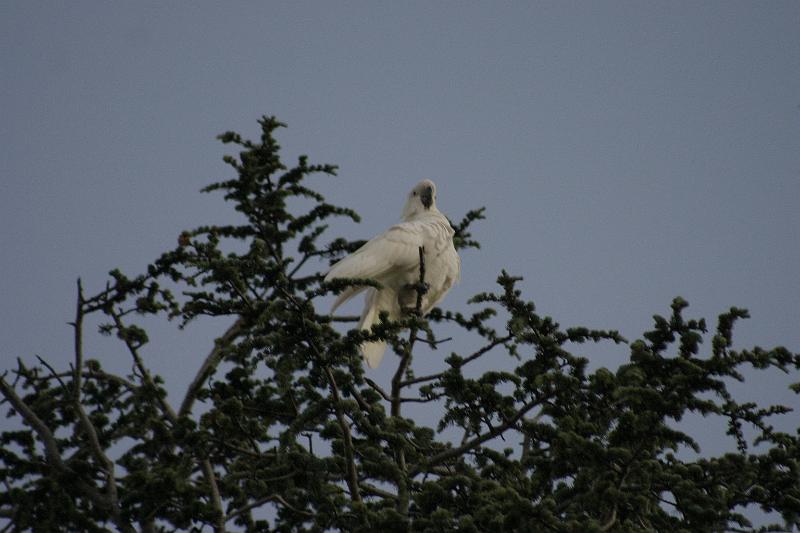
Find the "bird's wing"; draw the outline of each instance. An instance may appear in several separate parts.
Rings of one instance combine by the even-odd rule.
[[[342,291],[336,298],[331,308],[330,313],[334,313],[337,308],[342,304],[354,297],[369,287],[362,286],[351,286]],[[330,279],[326,277],[326,280]]]
[[[377,236],[369,241],[353,253],[335,264],[327,274],[325,280],[340,278],[371,279],[378,281],[383,277],[393,271],[411,268],[417,265],[419,261],[419,248],[424,242],[422,227],[412,222],[406,222],[394,226],[382,234]],[[356,294],[348,294],[348,298]]]
[[[460,278],[461,263],[460,258],[451,243],[448,244],[449,250],[444,251],[439,258],[442,260],[434,262],[436,271],[430,273],[435,277],[435,281],[426,297],[426,303],[423,309],[423,314],[426,314],[442,300],[452,287]]]

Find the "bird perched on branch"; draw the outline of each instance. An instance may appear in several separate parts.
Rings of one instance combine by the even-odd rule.
[[[325,278],[326,282],[338,278],[366,279],[378,282],[381,288],[359,286],[346,288],[335,300],[331,312],[362,291],[366,291],[366,300],[358,328],[368,330],[379,321],[380,312],[386,312],[390,320],[400,319],[404,311],[416,309],[418,294],[421,294],[420,311],[424,317],[443,298],[460,276],[460,260],[453,243],[454,231],[448,220],[436,207],[436,186],[431,180],[423,180],[414,187],[408,195],[402,213],[402,222],[373,238],[357,250],[332,266]],[[386,341],[365,342],[359,347],[369,367],[376,368],[380,363],[386,348]],[[421,256],[424,260],[424,288],[419,286]]]

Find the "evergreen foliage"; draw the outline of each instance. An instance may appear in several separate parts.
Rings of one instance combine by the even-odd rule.
[[[424,319],[413,313],[397,323],[384,322],[370,332],[348,331],[352,322],[335,323],[319,299],[363,280],[321,281],[326,265],[363,244],[326,236],[330,217],[359,218],[352,209],[330,205],[308,182],[319,175],[335,176],[335,166],[310,164],[305,156],[290,168],[282,163],[273,133],[283,124],[264,116],[258,143],[228,131],[219,139],[240,149],[239,157],[225,156],[236,176],[203,189],[221,193],[245,219],[240,225],[203,226],[180,234],[178,245],[155,260],[143,275],[129,276],[115,269],[105,290],[86,297],[79,281],[74,327],[74,362],[68,370],[20,361],[0,378],[4,409],[17,429],[3,432],[0,453],[0,516],[8,530],[143,531],[194,529],[269,531],[730,531],[754,529],[742,512],[749,503],[774,512],[781,522],[765,528],[788,530],[800,526],[800,435],[776,431],[769,420],[789,408],[741,402],[728,390],[731,383],[759,371],[797,372],[800,356],[783,348],[732,350],[732,326],[748,312],[734,307],[721,315],[711,335],[704,320],[684,318],[687,302],[675,298],[668,316],[656,316],[653,329],[630,344],[616,332],[561,327],[522,297],[517,278],[502,271],[493,290],[474,296],[469,312],[435,310]],[[169,404],[162,380],[147,368],[148,334],[136,321],[144,314],[176,320],[183,325],[201,316],[230,317],[231,326],[219,335],[178,406]],[[131,375],[111,375],[98,360],[83,359],[84,319],[102,316],[102,333],[118,337],[133,361]],[[680,420],[690,413],[726,418],[733,451],[718,456],[698,455],[697,439],[681,430]],[[441,372],[420,377],[413,372],[415,348],[426,345],[446,351],[436,333],[446,326],[473,340],[473,351],[441,355]],[[388,339],[398,355],[383,362],[398,365],[391,383],[374,383],[365,371],[356,346],[365,340]],[[587,370],[587,360],[569,351],[583,342],[612,342],[630,354],[618,369]],[[468,212],[455,227],[457,248],[478,247],[470,232],[471,223],[483,217],[483,209]],[[407,402],[428,402],[440,420],[435,428],[403,415]],[[495,371],[478,372],[472,363],[490,357],[502,362]]]

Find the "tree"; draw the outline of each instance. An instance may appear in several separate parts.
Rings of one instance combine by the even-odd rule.
[[[224,157],[237,176],[203,189],[222,192],[244,219],[240,225],[204,226],[181,234],[176,248],[159,256],[142,275],[128,276],[115,269],[104,291],[86,297],[79,280],[74,326],[74,364],[59,371],[43,360],[33,367],[21,360],[0,379],[5,408],[18,429],[2,433],[0,514],[9,530],[147,531],[185,529],[413,531],[719,531],[751,528],[743,508],[753,503],[783,519],[773,530],[800,526],[799,435],[775,431],[769,417],[790,411],[787,407],[739,403],[728,389],[731,380],[743,380],[743,369],[791,371],[800,367],[800,356],[783,348],[732,350],[733,323],[748,313],[735,307],[720,315],[709,351],[701,350],[707,331],[705,320],[684,318],[686,301],[676,298],[667,317],[656,316],[653,329],[630,344],[616,332],[562,327],[521,297],[517,277],[501,272],[495,290],[474,296],[470,313],[437,309],[424,319],[412,312],[398,322],[384,321],[369,332],[360,332],[320,311],[319,298],[369,280],[322,281],[320,269],[362,244],[341,238],[324,241],[329,217],[359,218],[353,210],[329,204],[306,183],[317,175],[335,175],[335,166],[309,164],[305,156],[289,169],[281,161],[273,132],[283,124],[264,116],[260,143],[228,131],[219,138],[242,149],[238,158]],[[232,325],[217,338],[179,405],[170,405],[161,379],[147,368],[148,335],[134,320],[147,315],[177,320],[182,326],[202,316],[230,317]],[[101,333],[118,337],[134,362],[131,375],[113,375],[83,355],[84,319],[101,315]],[[717,456],[686,456],[698,444],[677,423],[690,412],[725,418],[737,450]],[[422,344],[436,349],[446,341],[436,335],[447,323],[474,342],[474,351],[443,356],[439,373],[415,375],[414,353]],[[392,383],[379,385],[368,378],[356,348],[361,341],[387,339],[398,356]],[[630,353],[626,363],[614,370],[587,371],[587,360],[568,351],[578,342],[615,342]],[[442,411],[436,428],[402,415],[408,402],[431,402]],[[455,225],[458,248],[477,247],[469,228],[484,212],[475,209]],[[475,373],[473,362],[491,353],[508,363],[502,370]]]

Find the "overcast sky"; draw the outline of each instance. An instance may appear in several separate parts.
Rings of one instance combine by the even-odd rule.
[[[471,295],[490,288],[502,267],[524,278],[525,297],[562,324],[619,329],[628,339],[637,338],[678,294],[690,301],[689,315],[714,320],[731,305],[749,308],[753,317],[736,328],[737,347],[782,345],[800,351],[800,2],[636,2],[324,2],[214,3],[0,2],[0,347],[1,366],[8,369],[18,356],[32,363],[36,353],[62,367],[69,361],[76,277],[82,276],[89,292],[101,288],[111,267],[134,274],[174,243],[181,230],[233,217],[219,196],[198,194],[200,187],[231,175],[220,159],[227,151],[213,136],[229,128],[256,138],[258,116],[273,113],[290,126],[278,135],[288,161],[305,152],[313,162],[339,164],[340,178],[318,182],[330,201],[356,208],[364,222],[333,227],[352,239],[370,237],[398,219],[406,191],[423,177],[438,183],[440,209],[457,220],[470,208],[486,205],[488,219],[475,227],[483,251],[464,251],[462,280],[444,304],[461,310]],[[164,350],[147,353],[151,366],[165,375],[172,394],[181,394],[206,352],[214,328],[196,328]],[[105,351],[109,344],[90,335],[87,349],[110,368],[130,368],[122,352]],[[613,367],[624,360],[624,351],[602,352],[593,364]],[[759,395],[773,381],[761,379],[744,392]],[[798,406],[797,398],[779,390],[771,398]],[[388,364],[376,375],[388,379]]]

